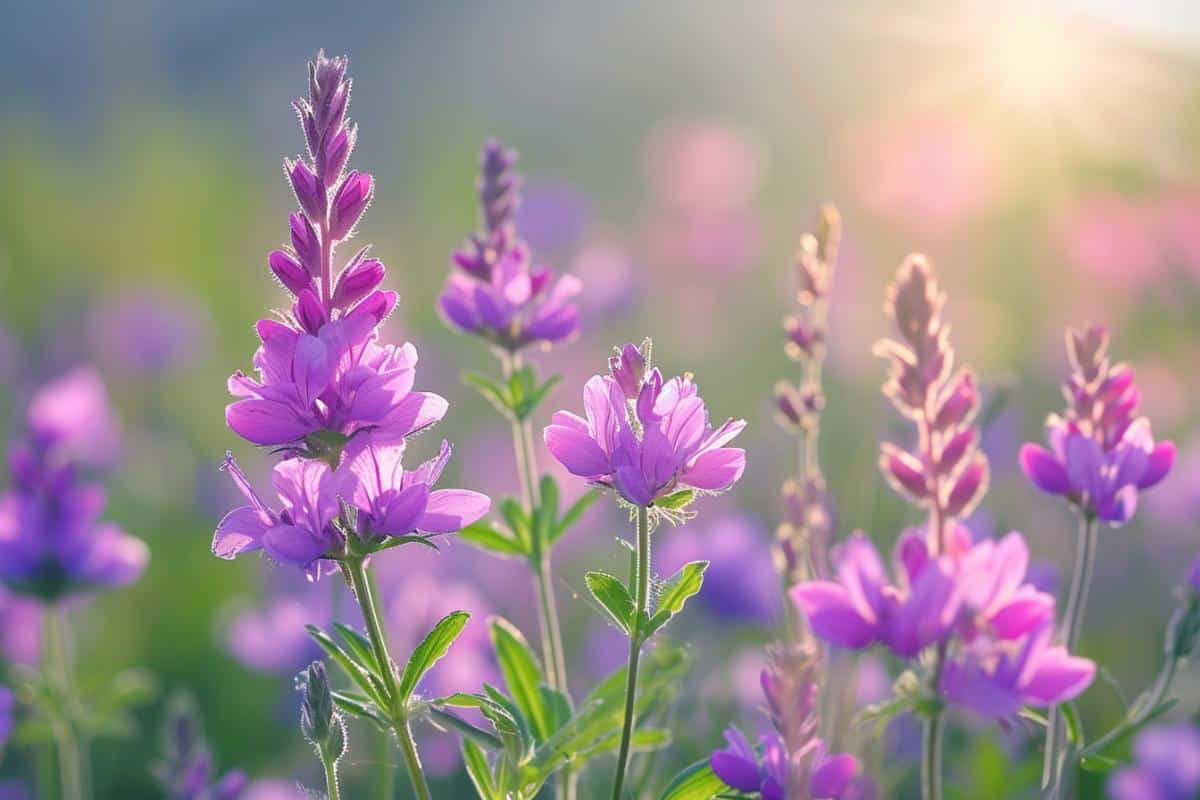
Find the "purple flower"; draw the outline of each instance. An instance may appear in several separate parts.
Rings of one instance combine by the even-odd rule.
[[[534,266],[528,246],[518,238],[515,215],[519,202],[519,180],[512,172],[517,154],[494,139],[484,145],[478,189],[485,230],[471,238],[464,249],[455,252],[452,259],[457,271],[450,275],[438,305],[443,318],[451,327],[480,336],[511,352],[518,351],[533,343],[554,344],[576,336],[579,330],[579,314],[573,299],[581,291],[581,283],[573,276],[556,277],[553,269],[545,266]]]
[[[323,556],[340,547],[345,539],[333,524],[341,512],[339,498],[349,497],[353,487],[353,475],[336,471],[320,460],[288,459],[274,466],[272,483],[281,504],[281,510],[271,509],[252,488],[247,477],[230,454],[222,465],[250,503],[229,512],[217,526],[212,545],[213,553],[221,558],[231,559],[244,553],[262,550],[275,561],[304,568],[313,579],[319,578],[323,570],[318,562]]]
[[[2,752],[12,732],[14,721],[13,717],[15,704],[15,700],[12,690],[6,686],[0,685],[0,752]]]
[[[981,632],[1001,639],[1016,639],[1054,620],[1055,597],[1034,587],[1028,580],[1029,550],[1023,536],[1013,531],[998,541],[987,539],[974,546],[963,556],[961,568],[965,616],[963,627],[964,638],[969,639]]]
[[[402,438],[438,422],[446,412],[447,402],[436,394],[412,391],[418,357],[414,346],[379,345],[375,328],[379,320],[365,311],[323,324],[314,334],[265,319],[257,324],[263,342],[253,359],[260,378],[256,380],[239,371],[229,379],[230,393],[242,398],[227,406],[226,419],[232,430],[253,443],[261,445],[289,445],[326,430],[346,437],[368,428],[380,428],[395,438]]]
[[[240,663],[256,671],[293,675],[319,655],[320,651],[304,627],[309,624],[326,624],[330,619],[328,592],[324,587],[316,587],[316,593],[282,592],[271,595],[260,609],[245,610],[234,617],[230,624],[226,640],[229,650]]]
[[[1174,724],[1154,726],[1139,733],[1133,741],[1133,763],[1113,772],[1108,782],[1108,796],[1114,800],[1192,800],[1200,791],[1200,729],[1190,722],[1179,722]]]
[[[929,645],[944,639],[951,633],[963,600],[953,559],[948,556],[932,557],[924,537],[914,531],[907,531],[896,544],[895,558],[900,581],[895,586],[888,581],[884,566],[873,544],[859,531],[833,552],[836,580],[820,580],[801,583],[791,589],[790,597],[805,615],[817,636],[835,646],[860,649],[878,642],[886,645],[901,657],[910,658]]]
[[[118,297],[110,298],[97,309],[90,322],[89,335],[101,357],[126,373],[151,378],[160,378],[188,367],[198,355],[211,327],[211,321],[203,308],[185,293],[164,288],[125,291]]]
[[[616,490],[628,502],[637,506],[650,506],[657,500],[678,490],[691,489],[707,492],[723,492],[741,477],[745,464],[745,451],[725,446],[745,428],[745,421],[730,419],[714,430],[710,425],[706,407],[689,375],[665,381],[657,368],[641,377],[636,398],[628,397],[617,380],[609,376],[593,376],[584,387],[585,419],[564,410],[555,413],[543,436],[549,450],[569,472],[602,487]]]
[[[847,754],[829,754],[820,738],[814,740],[808,752],[796,754],[789,758],[783,739],[775,731],[760,736],[761,757],[738,729],[731,725],[724,733],[728,746],[712,753],[710,764],[714,773],[729,786],[743,792],[759,792],[763,800],[782,800],[796,798],[811,800],[848,800],[862,796],[861,766],[854,756]],[[803,794],[787,793],[789,769],[797,755],[812,761],[807,787],[801,787]]]
[[[170,698],[163,726],[164,758],[153,765],[152,771],[172,800],[241,800],[248,783],[247,775],[240,770],[234,770],[216,778],[213,756],[204,738],[198,711],[190,696],[179,694]]]
[[[453,533],[485,516],[490,508],[490,499],[481,493],[463,489],[433,489],[450,457],[451,449],[448,442],[443,441],[438,456],[409,471],[403,468],[404,442],[388,443],[372,433],[356,439],[347,449],[344,462],[338,470],[351,476],[350,494],[346,497],[356,506],[360,534],[366,537],[379,535],[402,536],[417,533],[431,535]]]
[[[93,371],[82,368],[47,387],[35,397],[29,411],[30,442],[15,444],[8,455],[12,486],[0,498],[0,580],[15,592],[30,594],[50,602],[68,594],[125,585],[141,576],[150,554],[142,541],[126,534],[114,524],[99,521],[106,501],[102,486],[80,480],[81,467],[97,465],[116,448],[116,424],[111,415],[103,385]]]
[[[1048,622],[1019,640],[982,639],[963,649],[959,656],[945,663],[938,690],[950,701],[964,706],[984,716],[998,719],[1015,716],[1023,705],[1053,706],[1073,699],[1085,690],[1094,678],[1096,667],[1093,661],[1070,655],[1064,647],[1051,645],[1054,624]]]
[[[69,461],[91,468],[108,467],[115,459],[119,446],[120,426],[111,406],[103,380],[98,372],[90,366],[81,366],[70,371],[39,390],[30,403],[27,415],[29,429],[34,445],[48,461],[59,463]]]
[[[1063,387],[1069,405],[1063,416],[1051,415],[1046,424],[1049,450],[1033,443],[1024,445],[1020,452],[1021,467],[1033,484],[1046,493],[1064,496],[1082,512],[1118,526],[1130,521],[1136,509],[1139,492],[1158,484],[1173,467],[1177,450],[1171,441],[1155,443],[1148,419],[1135,416],[1140,397],[1131,368],[1123,364],[1110,365],[1108,357],[1109,333],[1100,325],[1082,331],[1068,330],[1067,347],[1073,372]]]

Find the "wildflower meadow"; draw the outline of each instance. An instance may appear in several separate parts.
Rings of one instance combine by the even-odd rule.
[[[843,10],[802,3],[307,7],[120,3],[104,11],[70,3],[14,9],[0,35],[6,111],[0,122],[0,419],[0,799],[300,800],[879,800],[1200,799],[1200,327],[1200,16],[1185,3],[868,3]]]

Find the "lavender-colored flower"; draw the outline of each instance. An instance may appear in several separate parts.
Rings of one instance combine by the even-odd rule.
[[[226,416],[229,427],[255,445],[290,446],[295,450],[324,452],[321,439],[331,435],[347,437],[367,428],[382,428],[398,439],[431,425],[445,415],[446,401],[435,395],[412,391],[417,353],[412,346],[379,345],[376,329],[397,302],[395,293],[379,289],[385,274],[384,266],[363,247],[334,276],[333,263],[336,246],[352,236],[357,222],[373,195],[372,176],[344,169],[357,138],[357,128],[344,117],[350,94],[345,58],[327,58],[322,51],[309,66],[309,98],[295,102],[311,160],[285,161],[285,170],[301,210],[290,217],[291,247],[271,252],[267,263],[282,285],[297,298],[284,322],[261,320],[256,327],[262,343],[254,358],[257,380],[237,371],[229,380],[229,392],[239,399],[227,406]]]
[[[1005,640],[1016,639],[1053,621],[1055,606],[1054,596],[1039,590],[1028,581],[1029,551],[1023,536],[1015,531],[997,540],[984,540],[970,548],[962,557],[959,565],[964,606],[960,632],[968,642],[977,635],[984,634]],[[957,540],[964,545],[967,540],[963,532]]]
[[[743,792],[758,792],[763,800],[850,800],[864,797],[860,765],[857,759],[847,753],[829,754],[820,738],[815,740],[809,752],[802,754],[812,763],[807,785],[798,792],[788,791],[790,762],[782,737],[776,732],[765,733],[760,738],[761,758],[739,729],[731,725],[724,733],[728,746],[712,753],[710,763],[714,773],[729,786]]]
[[[1021,467],[1035,486],[1050,494],[1064,496],[1085,514],[1119,526],[1129,521],[1136,510],[1139,493],[1159,483],[1173,467],[1177,450],[1171,441],[1155,442],[1148,419],[1135,416],[1140,397],[1130,366],[1122,364],[1110,365],[1108,357],[1108,332],[1100,325],[1081,331],[1069,330],[1066,341],[1073,372],[1063,387],[1069,405],[1063,416],[1051,415],[1046,424],[1050,450],[1035,444],[1025,444],[1020,451]]]
[[[1139,733],[1133,741],[1133,763],[1114,771],[1109,779],[1107,788],[1110,800],[1192,800],[1200,791],[1200,728],[1189,722],[1179,722],[1174,724],[1154,726]]]
[[[962,595],[953,558],[946,555],[934,557],[929,553],[925,536],[909,530],[897,543],[895,555],[899,580],[895,585],[888,581],[885,568],[873,544],[859,531],[834,550],[836,580],[818,580],[801,583],[791,589],[789,595],[804,614],[818,637],[836,646],[858,649],[882,642],[901,657],[911,658],[929,645],[946,639],[952,631],[962,605]]]
[[[13,730],[15,701],[13,691],[6,686],[0,685],[0,752],[2,752]]]
[[[309,624],[324,625],[330,621],[331,612],[328,600],[328,591],[323,587],[314,587],[315,591],[307,593],[293,591],[281,592],[270,595],[261,607],[240,612],[231,621],[226,637],[226,644],[236,659],[247,667],[256,671],[292,675],[322,653],[304,627]]]
[[[550,267],[533,265],[529,247],[518,237],[515,216],[519,202],[519,180],[513,173],[517,155],[497,140],[489,140],[483,148],[478,189],[484,229],[469,240],[465,248],[454,253],[452,260],[457,269],[450,276],[439,300],[439,309],[447,324],[462,331],[480,336],[506,350],[516,352],[533,343],[554,344],[576,336],[579,330],[579,315],[573,299],[581,291],[581,283],[572,275],[557,277]]]
[[[35,397],[29,410],[30,440],[14,445],[8,457],[12,481],[9,490],[0,497],[0,581],[15,592],[29,594],[50,602],[68,594],[125,585],[141,576],[150,554],[142,541],[126,534],[114,524],[99,521],[106,501],[103,487],[80,479],[81,467],[97,464],[116,444],[105,440],[116,431],[102,383],[94,373],[82,369],[49,386]],[[104,448],[98,449],[89,444],[87,424],[95,424]]]
[[[490,508],[490,499],[481,493],[463,489],[433,489],[450,457],[451,449],[448,442],[443,441],[438,456],[423,463],[415,470],[403,469],[404,442],[392,443],[381,441],[377,434],[368,434],[356,439],[348,448],[340,471],[352,475],[348,498],[356,506],[359,534],[366,538],[378,536],[432,535],[453,533],[485,516]]]
[[[90,319],[89,334],[100,358],[127,374],[157,378],[185,369],[196,357],[212,325],[207,315],[186,293],[162,289],[143,289],[123,292],[117,297],[109,298],[98,307]]]
[[[639,377],[637,394],[627,394],[615,377],[595,375],[587,381],[584,391],[585,419],[566,411],[557,411],[543,434],[548,449],[571,474],[588,479],[593,484],[618,491],[623,499],[636,506],[650,506],[656,500],[683,488],[713,493],[724,491],[740,478],[745,468],[745,450],[725,446],[745,428],[745,421],[729,419],[715,430],[711,427],[705,405],[689,375],[665,381],[657,368]]]
[[[1084,691],[1094,679],[1096,667],[1093,661],[1070,655],[1065,647],[1051,645],[1054,624],[1048,622],[1016,642],[997,639],[983,639],[963,649],[959,656],[945,662],[938,689],[948,700],[962,705],[984,716],[997,719],[1015,716],[1023,705],[1052,706],[1071,700]]]
[[[353,487],[353,476],[347,472],[336,471],[320,460],[290,459],[281,462],[274,467],[272,483],[281,504],[281,510],[271,509],[255,491],[246,476],[231,455],[227,455],[223,467],[250,503],[230,511],[221,521],[214,535],[212,550],[220,558],[231,559],[245,553],[262,550],[275,561],[304,568],[314,580],[323,572],[319,559],[342,546],[345,538],[334,523],[341,513],[340,498],[349,497]]]

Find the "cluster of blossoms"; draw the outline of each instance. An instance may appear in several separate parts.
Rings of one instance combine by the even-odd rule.
[[[893,362],[885,393],[918,427],[917,454],[884,444],[880,467],[898,493],[929,510],[929,525],[904,532],[895,547],[895,580],[891,579],[872,543],[858,533],[834,552],[834,579],[801,583],[790,594],[819,637],[836,646],[858,649],[881,643],[903,659],[913,659],[927,650],[937,653],[929,687],[933,694],[994,719],[1014,716],[1023,704],[1047,706],[1073,698],[1090,685],[1096,665],[1052,644],[1055,600],[1027,583],[1028,548],[1019,532],[973,544],[965,528],[956,522],[976,505],[986,489],[987,462],[975,446],[979,436],[971,424],[978,407],[978,397],[970,371],[953,372],[954,355],[941,314],[945,299],[924,259],[912,258],[902,266],[887,303],[904,341],[886,341],[878,349]]]
[[[568,471],[596,486],[616,491],[630,506],[643,507],[678,491],[722,492],[741,477],[745,467],[745,450],[725,446],[745,428],[745,421],[729,419],[715,429],[711,426],[706,408],[690,375],[664,380],[659,369],[648,366],[649,347],[626,344],[610,359],[610,375],[594,375],[583,388],[586,419],[567,411],[556,412],[544,434],[546,447]]]
[[[732,726],[724,732],[729,747],[713,752],[710,761],[713,772],[729,786],[743,792],[758,792],[763,800],[867,800],[875,796],[873,783],[863,774],[861,763],[848,753],[832,754],[817,734],[819,721],[816,711],[820,658],[811,643],[801,642],[777,648],[771,655],[771,663],[761,672],[760,680],[773,730],[761,735],[757,752],[738,728]]]
[[[113,463],[119,430],[100,375],[88,368],[78,368],[43,388],[33,399],[28,409],[26,436],[10,448],[8,461],[12,484],[0,498],[0,579],[11,591],[32,595],[49,604],[71,594],[124,585],[138,579],[148,563],[149,551],[143,542],[100,518],[106,502],[104,488],[91,477]]]
[[[212,551],[223,559],[262,549],[273,560],[305,569],[314,580],[347,548],[349,535],[374,547],[382,538],[451,533],[485,515],[489,499],[473,491],[433,489],[451,453],[445,442],[438,456],[410,471],[401,465],[408,437],[440,421],[448,405],[439,395],[413,391],[417,353],[411,344],[396,346],[379,342],[379,326],[397,302],[395,293],[379,288],[385,275],[382,263],[361,249],[333,276],[333,261],[338,245],[350,238],[373,193],[371,175],[345,169],[358,132],[345,116],[350,90],[345,58],[326,58],[323,53],[309,67],[309,99],[295,102],[310,156],[285,162],[285,169],[301,211],[290,216],[291,248],[273,251],[267,261],[279,281],[295,298],[289,313],[256,323],[261,344],[254,357],[258,379],[238,371],[229,379],[229,391],[239,399],[227,406],[228,426],[252,444],[277,446],[287,457],[274,467],[272,483],[280,504],[277,509],[260,497],[231,456],[224,466],[249,502],[226,515],[216,530]]]
[[[496,140],[488,140],[482,151],[478,192],[483,228],[451,257],[455,270],[449,277],[438,304],[444,319],[451,327],[481,337],[508,352],[516,352],[535,342],[548,346],[578,335],[580,325],[578,311],[572,300],[581,291],[581,283],[575,276],[556,276],[553,268],[533,264],[529,246],[519,238],[516,227],[520,181],[512,172],[518,155]]]
[[[819,424],[825,401],[821,382],[828,330],[828,307],[841,234],[841,216],[833,206],[824,206],[819,214],[817,232],[803,236],[795,259],[798,312],[783,321],[787,336],[786,353],[803,368],[803,378],[799,387],[788,381],[777,382],[774,393],[778,416],[784,428],[799,439],[800,455],[797,475],[785,482],[782,489],[787,515],[778,530],[777,559],[787,585],[823,572],[828,543],[833,531],[833,516],[818,458]]]
[[[1020,456],[1022,468],[1031,481],[1044,492],[1065,497],[1083,514],[1117,526],[1128,522],[1136,510],[1139,492],[1158,484],[1172,468],[1177,451],[1172,441],[1155,442],[1148,419],[1136,415],[1140,399],[1132,367],[1125,363],[1110,364],[1108,354],[1109,336],[1104,326],[1094,326],[1082,331],[1070,330],[1067,334],[1067,350],[1072,372],[1062,388],[1067,405],[1062,415],[1051,415],[1045,424],[1049,450],[1033,443],[1023,446]]]

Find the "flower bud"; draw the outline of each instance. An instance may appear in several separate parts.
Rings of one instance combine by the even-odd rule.
[[[811,358],[824,339],[823,331],[811,324],[806,323],[794,316],[785,319],[784,327],[789,339],[787,346],[789,356],[798,360],[803,357]]]
[[[914,502],[923,502],[928,496],[927,481],[921,461],[912,455],[888,443],[883,443],[879,464],[882,472],[894,490]]]
[[[974,374],[965,370],[957,376],[948,392],[944,395],[935,415],[934,427],[940,430],[945,430],[968,423],[978,407],[979,397]]]
[[[393,291],[377,290],[365,298],[349,312],[348,316],[363,314],[371,316],[378,325],[391,313],[397,302],[399,296]]]
[[[637,397],[644,379],[647,363],[640,350],[631,343],[627,343],[608,359],[611,374],[627,399],[633,399]]]
[[[775,403],[784,427],[790,429],[800,429],[806,416],[803,399],[792,384],[785,381],[781,381],[775,384]]]
[[[312,279],[308,272],[289,254],[281,250],[274,250],[268,256],[269,267],[283,286],[296,295],[312,286]]]
[[[356,137],[356,127],[352,125],[345,127],[341,127],[323,143],[315,158],[318,173],[326,186],[334,185],[338,180],[348,160],[354,145]]]
[[[304,330],[311,334],[316,335],[320,329],[328,320],[325,310],[313,289],[309,288],[302,291],[298,296],[293,311],[297,321]]]
[[[337,280],[334,292],[333,305],[339,308],[346,308],[356,303],[378,288],[385,276],[385,267],[378,259],[372,258],[362,259],[360,254],[342,271]]]
[[[941,449],[937,464],[938,471],[944,475],[951,474],[969,453],[975,445],[977,434],[974,428],[969,427],[963,429],[949,439]]]
[[[316,232],[310,221],[303,214],[291,213],[289,217],[292,247],[300,262],[311,275],[317,275],[320,271],[321,246]]]
[[[370,174],[351,171],[341,183],[333,199],[330,212],[329,235],[338,240],[346,238],[369,203],[372,193],[372,178]]]
[[[311,171],[302,159],[298,159],[292,163],[285,160],[285,168],[300,207],[309,218],[319,220],[324,218],[326,202],[326,193],[323,185],[316,175]]]
[[[332,696],[324,662],[314,660],[306,670],[297,677],[297,689],[302,692],[301,713],[301,729],[305,738],[327,756],[337,760],[345,751],[346,745],[344,732],[340,718],[334,711]]]
[[[944,511],[946,517],[964,517],[969,515],[986,491],[989,474],[987,459],[981,453],[960,475],[947,495]]]

